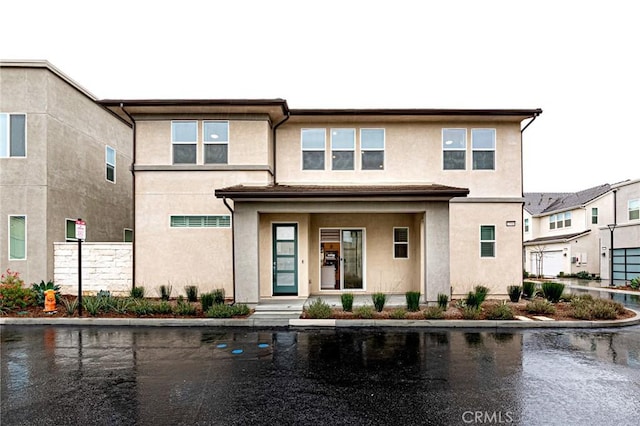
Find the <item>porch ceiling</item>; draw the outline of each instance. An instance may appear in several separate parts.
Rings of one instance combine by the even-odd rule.
[[[337,186],[303,185],[284,185],[250,186],[239,185],[215,190],[215,197],[220,198],[228,198],[236,200],[249,199],[257,200],[262,199],[298,199],[302,198],[309,199],[370,199],[376,197],[381,197],[395,199],[448,199],[456,197],[466,197],[469,193],[469,189],[453,187],[435,184],[429,185],[401,185]]]

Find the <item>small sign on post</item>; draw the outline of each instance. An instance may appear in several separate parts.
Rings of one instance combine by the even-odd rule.
[[[86,237],[86,223],[80,218],[78,218],[75,223],[75,235],[78,242],[78,315],[82,317],[82,261],[82,242]]]

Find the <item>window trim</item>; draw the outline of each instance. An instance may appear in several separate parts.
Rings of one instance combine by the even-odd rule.
[[[360,155],[360,170],[365,171],[379,171],[385,169],[386,151],[386,128],[371,128],[366,127],[362,128],[359,128]],[[364,148],[363,144],[363,140],[362,133],[364,129],[365,131],[372,130],[378,130],[382,131],[382,148]],[[362,157],[365,152],[382,152],[383,158],[382,167],[374,168],[364,168],[364,162]],[[354,155],[354,163],[355,161],[355,153]],[[355,163],[354,168],[355,170]]]
[[[475,171],[496,171],[498,162],[497,159],[497,132],[496,128],[471,128],[471,169]],[[474,140],[474,131],[479,130],[493,130],[493,149],[483,148],[475,149],[473,144]],[[476,152],[493,152],[494,155],[493,160],[493,168],[489,169],[479,169],[474,166],[474,161],[473,154]]]
[[[198,152],[199,128],[199,124],[198,120],[185,119],[183,120],[171,120],[171,143],[170,147],[171,151],[171,165],[190,164],[198,164]],[[173,126],[174,123],[195,123],[196,127],[196,132],[195,141],[174,141],[174,137]],[[174,145],[195,145],[196,151],[196,155],[195,162],[191,163],[176,163],[174,156]]]
[[[26,214],[9,214],[7,224],[7,250],[8,248],[7,256],[9,261],[26,261],[28,258],[28,220]],[[24,258],[12,258],[11,251],[11,217],[19,217],[24,218]]]
[[[117,151],[112,147],[106,144],[105,149],[105,180],[114,184],[116,184],[116,173],[117,169],[116,165],[117,161],[116,156],[117,158]],[[113,180],[108,179],[108,172],[109,166],[113,166]],[[111,149],[113,152],[114,163],[110,164],[108,159],[109,155],[108,153]]]
[[[8,112],[0,112],[0,116],[7,116],[6,134],[5,135],[7,143],[7,156],[0,156],[0,158],[26,159],[28,150],[28,138],[27,131],[28,127],[27,122],[28,118],[26,113],[20,113],[16,112],[12,113]],[[20,115],[24,116],[24,156],[11,156],[11,116],[17,116]]]
[[[231,215],[227,214],[170,214],[169,217],[169,228],[172,229],[232,229],[232,219]],[[185,224],[186,222],[186,218],[191,217],[198,217],[202,218],[203,222],[203,226],[189,226],[188,223],[183,226],[173,226],[173,217],[178,218],[185,218]],[[228,218],[228,226],[222,226],[218,225],[214,226],[207,226],[205,221],[207,217],[211,217]],[[218,224],[220,223],[220,219],[215,219]]]
[[[484,225],[480,225],[479,230],[479,255],[481,259],[489,259],[493,258],[493,259],[497,258],[497,226],[492,224],[490,225],[486,224]],[[482,227],[492,227],[493,228],[494,240],[482,240]],[[493,243],[493,256],[483,256],[482,251],[482,243]]]
[[[397,227],[393,227],[392,231],[393,247],[392,246],[393,254],[393,259],[409,260],[410,256],[410,228],[407,226],[399,226]],[[400,241],[396,241],[396,229],[405,229],[407,234],[407,241],[405,242]],[[396,257],[396,245],[406,245],[406,253],[407,253],[406,257]]]
[[[441,134],[442,150],[441,148],[442,156],[442,171],[467,171],[467,152],[468,148],[467,137],[467,128],[446,127],[441,129]],[[445,136],[444,134],[446,130],[460,130],[464,132],[464,148],[453,148],[445,149]],[[445,152],[465,152],[464,167],[460,169],[450,168],[445,168]]]
[[[356,127],[347,127],[343,128],[339,127],[330,128],[330,138],[331,160],[331,171],[346,172],[355,171],[357,168],[356,161],[357,163],[356,152]],[[338,148],[334,149],[333,142],[333,130],[352,130],[353,132],[352,149]],[[334,164],[333,151],[346,152],[353,152],[353,167],[350,169],[334,169]]]
[[[302,171],[326,171],[326,155],[327,141],[326,134],[327,128],[311,128],[300,128],[300,146],[301,150],[300,159],[300,167]],[[309,131],[312,130],[322,130],[324,135],[323,140],[323,149],[315,148],[304,148],[304,138],[303,136],[305,131]],[[304,152],[323,152],[323,167],[320,169],[304,169]]]
[[[627,203],[627,213],[628,211],[627,217],[629,221],[633,221],[640,220],[640,199],[629,199]],[[636,218],[632,218],[631,216],[632,212],[638,212],[638,217]],[[637,204],[637,207],[635,206],[632,208],[631,204],[633,203]]]
[[[230,146],[229,142],[230,138],[230,127],[229,120],[202,120],[202,128],[203,136],[202,134],[203,145],[202,149],[203,151],[202,156],[204,164],[229,164],[229,150]],[[205,134],[205,129],[206,123],[226,123],[227,131],[227,136],[225,141],[206,141],[207,138]],[[207,145],[227,145],[227,155],[226,162],[222,163],[210,163],[206,161],[206,155],[205,151]]]

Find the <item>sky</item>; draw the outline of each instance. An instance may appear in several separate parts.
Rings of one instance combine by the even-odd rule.
[[[260,99],[285,98],[290,108],[540,108],[544,111],[523,134],[524,192],[574,192],[602,184],[640,178],[640,142],[636,125],[640,117],[640,30],[634,1],[510,0],[370,1],[346,0],[305,1],[301,0],[153,1],[136,0],[82,1],[21,0],[4,3],[0,28],[0,59],[45,59],[100,99]]]

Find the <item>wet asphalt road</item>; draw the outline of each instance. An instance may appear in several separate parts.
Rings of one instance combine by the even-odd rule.
[[[457,330],[425,331],[421,330],[391,331],[352,329],[342,331],[230,330],[190,328],[89,328],[30,326],[3,326],[1,364],[1,425],[121,425],[264,424],[268,425],[307,424],[317,425],[402,424],[462,425],[471,424],[576,425],[637,425],[640,418],[640,326],[621,329],[520,331],[503,333]]]

